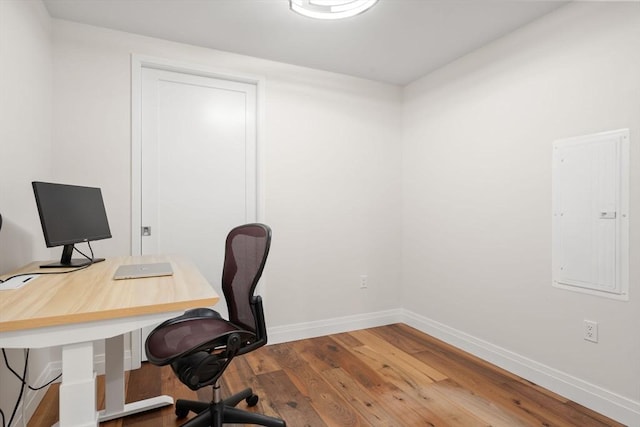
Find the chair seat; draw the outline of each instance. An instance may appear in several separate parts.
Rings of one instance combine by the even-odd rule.
[[[166,365],[189,354],[204,351],[211,352],[227,343],[227,338],[230,334],[238,333],[243,341],[250,341],[255,338],[255,334],[240,328],[228,321],[221,318],[217,312],[211,310],[208,316],[199,315],[190,317],[188,312],[184,315],[164,323],[156,328],[149,336],[146,342],[146,351],[149,362],[161,366]],[[212,336],[217,338],[212,340]]]

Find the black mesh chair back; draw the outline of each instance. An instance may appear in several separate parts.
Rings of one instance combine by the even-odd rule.
[[[261,332],[257,316],[261,313],[255,313],[253,295],[257,284],[262,274],[270,248],[271,232],[269,228],[262,224],[250,224],[233,229],[227,236],[222,282],[222,287],[229,313],[229,321],[237,326],[254,333],[258,336]]]

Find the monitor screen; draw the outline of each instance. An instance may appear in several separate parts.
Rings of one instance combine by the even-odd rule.
[[[71,259],[74,244],[109,238],[111,235],[101,191],[99,188],[41,182],[33,182],[32,184],[45,240],[47,247],[64,246],[63,254],[60,263],[46,265],[52,267],[72,267],[99,261],[86,259],[76,260]]]

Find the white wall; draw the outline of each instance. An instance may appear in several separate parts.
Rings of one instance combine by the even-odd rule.
[[[52,66],[50,33],[51,21],[45,8],[39,1],[1,1],[0,6],[0,94],[0,141],[3,161],[0,166],[0,212],[3,216],[3,226],[0,237],[0,272],[8,271],[38,257],[49,256],[45,248],[30,181],[49,177],[51,148],[51,74]]]
[[[270,308],[273,325],[284,325],[373,312],[399,307],[400,236],[399,129],[399,102],[374,85],[361,87],[346,79],[338,87],[330,89],[311,81],[304,83],[276,79],[268,82],[267,129],[267,177],[266,208],[268,221],[274,226],[275,234],[269,269],[269,296],[277,303]],[[359,277],[362,273],[368,275],[368,290],[359,290]]]
[[[30,184],[32,180],[48,178],[50,170],[51,136],[51,21],[41,1],[4,1],[0,2],[0,210],[3,217],[3,226],[0,232],[0,275],[35,259],[48,259],[49,253],[44,242]],[[9,421],[21,384],[4,366],[4,361],[0,361],[0,407]],[[31,351],[30,360],[30,378],[35,385],[40,373],[49,361],[49,350]],[[8,350],[8,355],[13,368],[21,373],[24,366],[22,350]],[[18,412],[18,421],[22,412]]]
[[[265,273],[268,285],[265,306],[269,326],[275,327],[398,308],[400,227],[399,162],[400,104],[401,90],[397,87],[309,69],[68,22],[54,20],[54,92],[53,175],[62,182],[84,182],[102,187],[112,229],[113,239],[97,242],[94,246],[100,257],[130,252],[130,113],[130,57],[132,53],[240,73],[263,76],[266,80],[264,146],[264,221],[271,225],[274,235],[270,257]],[[359,290],[360,274],[369,275],[369,290]]]
[[[587,386],[593,391],[627,404],[640,414],[640,231],[635,214],[640,210],[640,194],[636,185],[640,180],[640,3],[589,2],[570,5],[405,87],[403,157],[403,307],[423,318],[425,324],[444,325],[450,336],[457,335],[529,364]],[[631,172],[630,301],[624,302],[552,288],[551,284],[551,144],[555,139],[629,127],[631,132]],[[583,340],[583,318],[599,322],[600,343],[594,344]]]

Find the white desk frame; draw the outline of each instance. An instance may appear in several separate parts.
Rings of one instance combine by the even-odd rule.
[[[173,398],[165,395],[125,404],[124,334],[155,324],[183,313],[184,309],[196,306],[210,306],[217,302],[218,296],[194,267],[179,257],[156,259],[127,257],[96,264],[106,269],[104,276],[111,280],[114,268],[121,263],[153,262],[170,260],[174,262],[174,270],[178,268],[181,283],[195,284],[196,291],[192,297],[183,295],[179,301],[159,302],[150,309],[148,303],[141,301],[139,308],[135,303],[125,304],[119,313],[94,320],[87,316],[87,320],[76,320],[70,322],[56,322],[59,324],[17,328],[0,329],[0,348],[41,348],[62,346],[62,380],[59,391],[59,427],[95,427],[101,422],[173,404]],[[96,374],[94,370],[94,356],[93,341],[105,339],[105,409],[97,412]],[[188,267],[198,274],[189,273],[189,277],[185,277]],[[0,324],[11,316],[0,316]],[[124,282],[118,286],[127,286]],[[39,277],[35,282],[44,279]]]
[[[106,421],[136,413],[173,404],[173,397],[164,395],[132,403],[125,404],[124,359],[124,334],[142,327],[153,325],[183,312],[176,312],[117,319],[34,329],[0,332],[0,346],[4,348],[42,348],[62,345],[62,382],[60,386],[60,426],[96,426],[98,422]],[[97,413],[96,404],[96,377],[93,364],[93,340],[105,339],[105,409]]]

